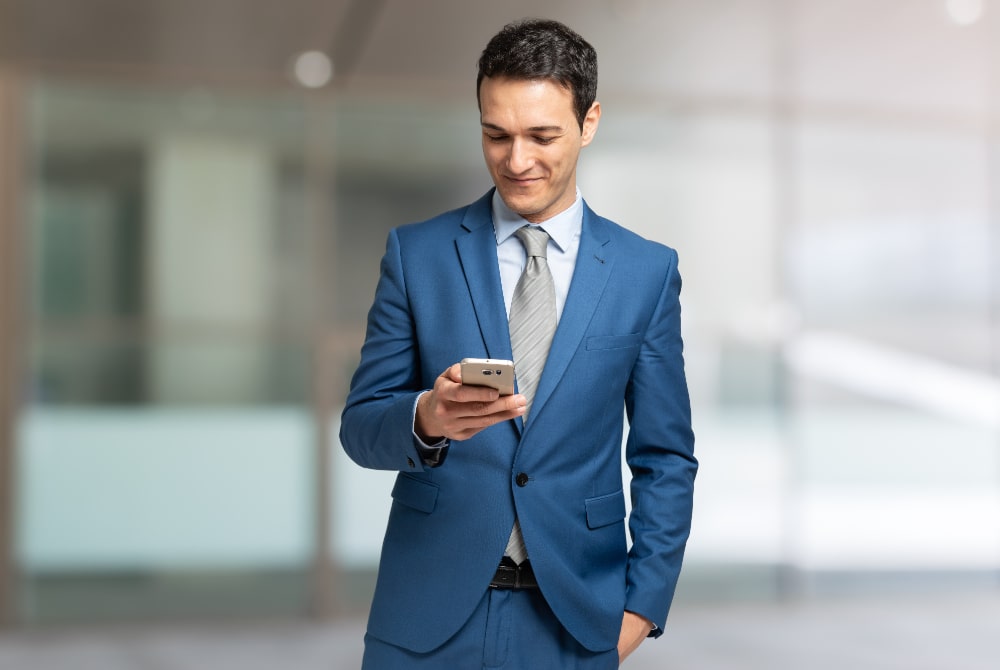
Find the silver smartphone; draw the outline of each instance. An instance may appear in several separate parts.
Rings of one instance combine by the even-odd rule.
[[[512,395],[514,391],[514,383],[515,379],[513,362],[509,360],[481,358],[465,358],[460,362],[462,379],[463,384],[487,386],[497,389],[501,395]]]

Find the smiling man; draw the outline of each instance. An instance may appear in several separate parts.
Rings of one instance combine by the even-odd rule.
[[[576,166],[581,148],[589,144],[596,132],[600,116],[600,104],[594,101],[579,125],[573,111],[573,93],[558,83],[548,79],[524,80],[502,76],[483,78],[480,84],[480,98],[484,154],[487,165],[502,201],[513,211],[531,223],[540,223],[569,208],[576,199]]]
[[[342,417],[341,440],[346,451],[360,466],[398,471],[366,638],[364,669],[615,669],[646,637],[658,637],[665,625],[690,528],[695,462],[680,331],[679,278],[675,251],[644,239],[591,211],[578,192],[575,173],[581,150],[593,141],[601,116],[595,50],[574,31],[555,21],[529,20],[504,26],[481,53],[477,83],[484,158],[495,187],[474,204],[390,232],[361,358]],[[518,392],[501,397],[493,388],[463,384],[459,360],[466,358],[514,359]],[[627,520],[621,466],[623,419],[627,414],[630,430],[623,450],[631,472],[632,513]]]

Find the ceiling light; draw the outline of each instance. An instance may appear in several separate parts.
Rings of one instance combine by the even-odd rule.
[[[946,10],[949,17],[954,23],[964,26],[974,24],[982,18],[984,11],[984,4],[983,0],[946,0],[945,5]]]
[[[327,55],[319,51],[307,51],[298,55],[295,59],[293,67],[294,76],[298,83],[305,87],[314,89],[323,87],[331,80],[333,73],[333,64]]]

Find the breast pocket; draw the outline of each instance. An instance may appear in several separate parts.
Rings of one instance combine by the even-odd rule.
[[[587,338],[586,343],[586,350],[591,351],[621,349],[637,348],[641,343],[642,339],[641,333],[631,333],[633,334],[621,335],[593,336]]]

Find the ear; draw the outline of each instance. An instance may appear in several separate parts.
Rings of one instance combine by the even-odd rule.
[[[586,146],[591,142],[596,133],[598,127],[601,114],[601,106],[599,102],[595,101],[588,111],[584,119],[582,131],[581,145]]]

